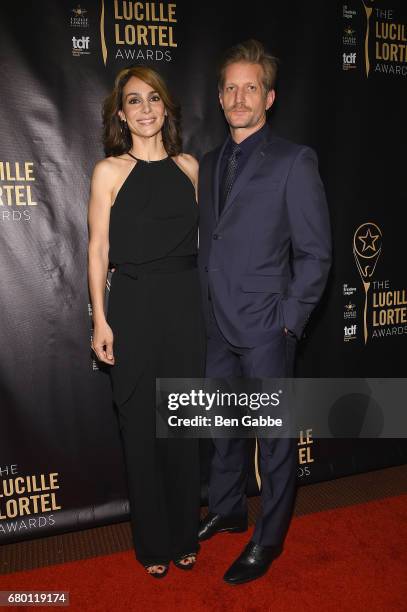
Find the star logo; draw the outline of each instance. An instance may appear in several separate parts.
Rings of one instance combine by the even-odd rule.
[[[85,9],[81,8],[80,4],[79,6],[78,4],[77,7],[78,8],[72,9],[73,14],[74,12],[75,17],[83,17],[88,11]]]
[[[380,238],[380,235],[378,234],[373,235],[371,232],[370,226],[367,230],[365,235],[359,235],[358,238],[363,244],[363,249],[362,247],[361,253],[365,253],[368,249],[371,249],[375,254],[377,251],[377,249],[375,245],[376,241]]]
[[[382,233],[378,225],[372,222],[361,224],[356,230],[353,239],[353,252],[355,260],[363,285],[365,293],[365,301],[363,318],[364,336],[364,340],[366,345],[368,338],[367,309],[368,301],[368,294],[377,263],[380,256],[382,245]]]

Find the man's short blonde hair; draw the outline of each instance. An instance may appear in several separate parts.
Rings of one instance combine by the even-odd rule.
[[[219,67],[218,86],[219,91],[222,91],[224,86],[225,72],[228,65],[239,62],[245,62],[255,64],[259,64],[263,70],[263,76],[262,80],[265,94],[274,89],[277,75],[278,59],[267,52],[262,43],[254,39],[250,39],[232,47],[225,52]]]

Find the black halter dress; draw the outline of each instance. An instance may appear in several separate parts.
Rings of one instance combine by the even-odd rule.
[[[205,335],[198,275],[196,266],[198,229],[198,211],[193,184],[171,157],[152,162],[137,160],[121,188],[111,209],[109,233],[109,259],[115,270],[112,275],[107,320],[113,331],[115,364],[109,368],[115,403],[117,407],[126,461],[133,537],[137,559],[143,564],[164,563],[198,549],[197,534],[200,498],[198,440],[157,439],[155,435],[155,377],[204,377]]]

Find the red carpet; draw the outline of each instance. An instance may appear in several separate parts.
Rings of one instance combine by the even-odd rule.
[[[273,565],[269,573],[261,579],[245,585],[230,587],[222,582],[221,576],[248,539],[248,534],[222,534],[203,544],[196,568],[191,572],[183,572],[172,566],[167,577],[160,581],[147,576],[135,560],[133,551],[24,572],[0,576],[0,589],[62,590],[70,591],[71,604],[68,611],[120,612],[169,611],[173,610],[231,612],[293,612],[298,610],[317,612],[398,612],[407,611],[407,496],[400,496],[335,510],[315,513],[294,519],[287,539],[285,552]],[[40,607],[34,609],[47,610],[51,608]]]

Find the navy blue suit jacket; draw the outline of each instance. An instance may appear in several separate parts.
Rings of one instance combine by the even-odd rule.
[[[200,164],[199,185],[200,228],[199,233],[199,266],[205,317],[209,315],[208,285],[217,322],[225,338],[232,344],[239,347],[252,347],[267,342],[270,337],[287,327],[300,339],[310,314],[322,296],[331,263],[331,234],[328,210],[324,189],[319,175],[317,157],[312,149],[273,135],[269,126],[262,139],[237,177],[220,216],[219,213],[219,172],[220,162],[226,143],[205,155]]]

